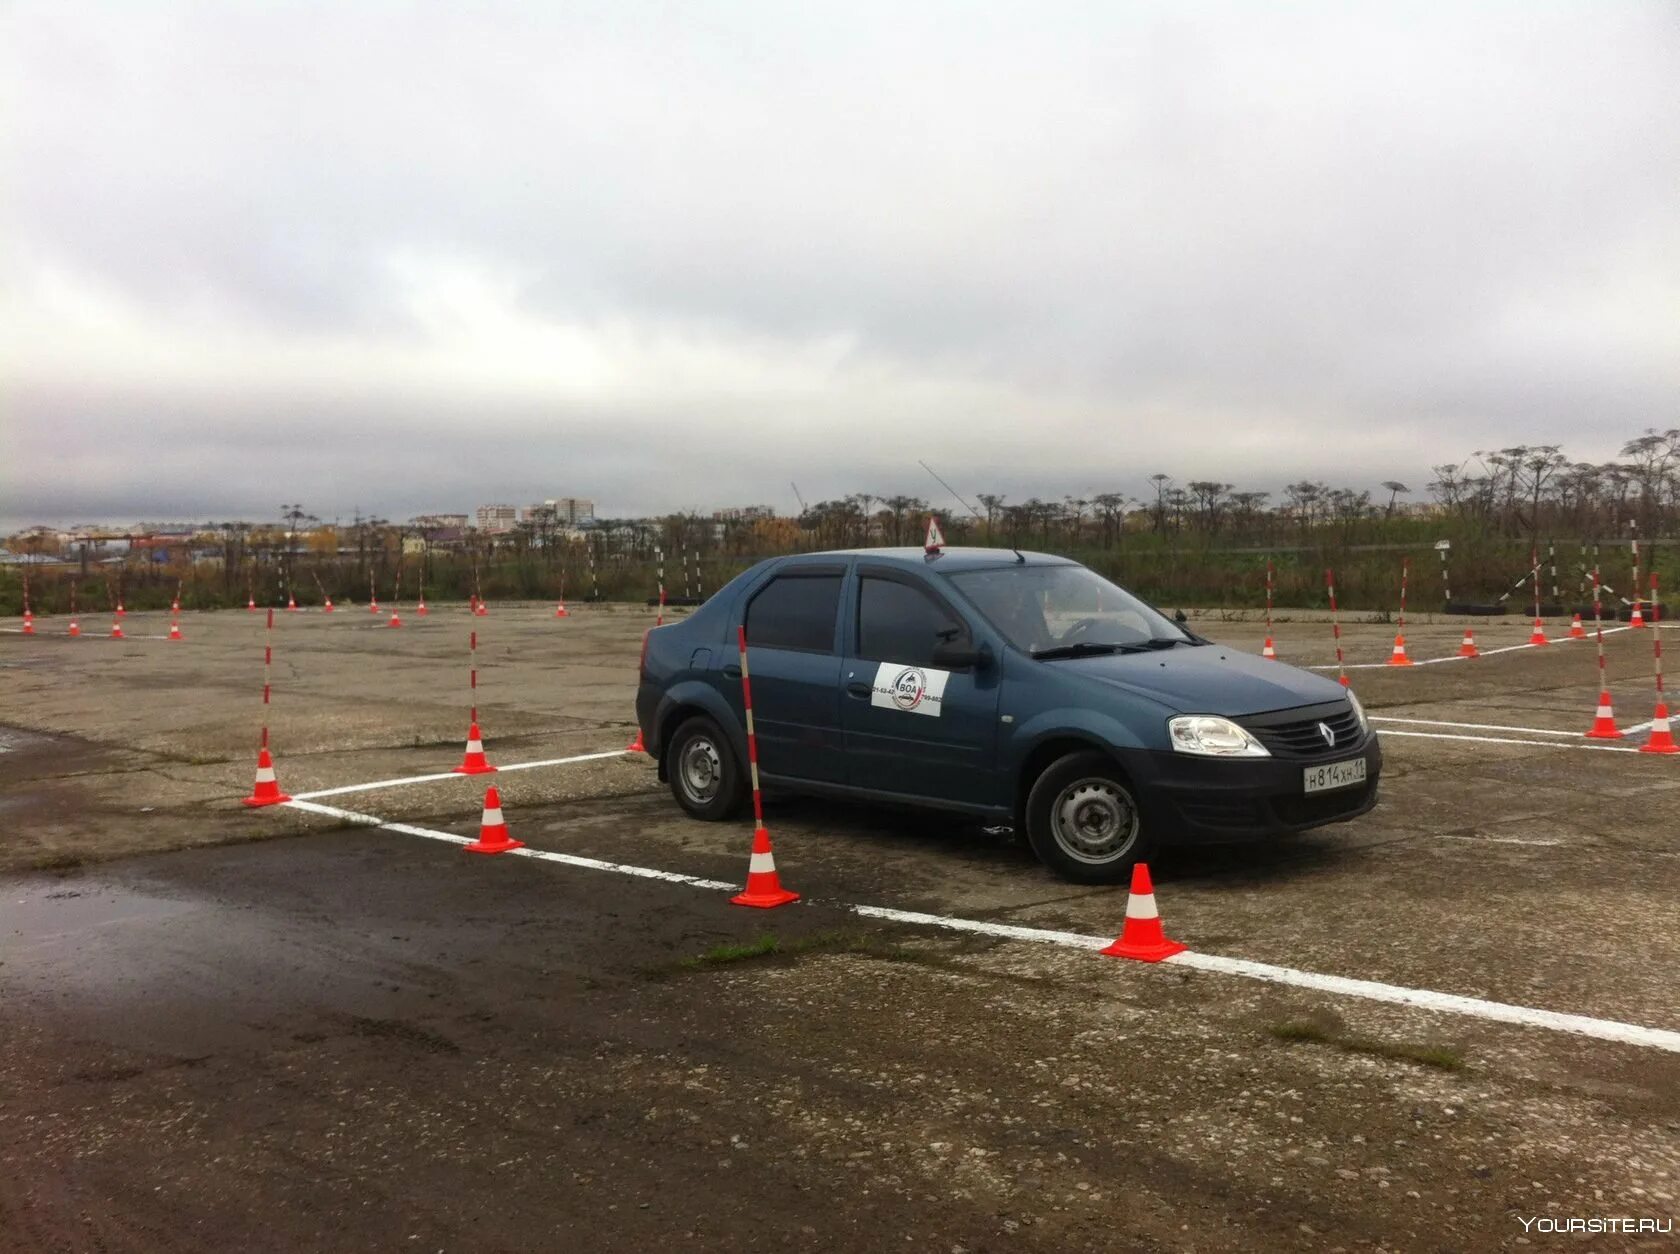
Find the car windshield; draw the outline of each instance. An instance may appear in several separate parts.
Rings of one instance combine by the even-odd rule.
[[[1014,565],[1004,567],[953,573],[947,577],[1016,648],[1036,655],[1054,651],[1072,655],[1083,651],[1105,652],[1117,649],[1168,647],[1173,644],[1191,643],[1191,638],[1170,620],[1095,572],[1079,565]]]

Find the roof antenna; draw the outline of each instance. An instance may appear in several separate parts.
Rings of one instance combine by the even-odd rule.
[[[918,463],[926,471],[978,520],[984,523],[988,520],[958,493],[922,459],[918,459]],[[1011,547],[1020,565],[1025,563],[1025,559],[1018,549]]]

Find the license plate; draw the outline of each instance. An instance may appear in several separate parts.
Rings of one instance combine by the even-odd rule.
[[[1304,792],[1308,794],[1351,786],[1365,782],[1367,775],[1367,763],[1363,757],[1350,760],[1330,763],[1304,768]]]

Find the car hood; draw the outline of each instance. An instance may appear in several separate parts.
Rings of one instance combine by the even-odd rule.
[[[1338,700],[1344,691],[1337,682],[1273,660],[1214,645],[1140,653],[1104,655],[1041,662],[1036,665],[1056,668],[1062,674],[1143,696],[1177,713],[1200,713],[1239,717]]]

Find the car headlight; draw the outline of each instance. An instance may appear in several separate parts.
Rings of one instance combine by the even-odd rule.
[[[1353,712],[1362,732],[1368,734],[1370,730],[1369,721],[1360,701],[1350,688],[1347,693]]]
[[[1186,715],[1172,718],[1169,722],[1169,733],[1174,749],[1179,752],[1207,756],[1238,757],[1268,757],[1270,752],[1249,733],[1230,719],[1208,715]]]

